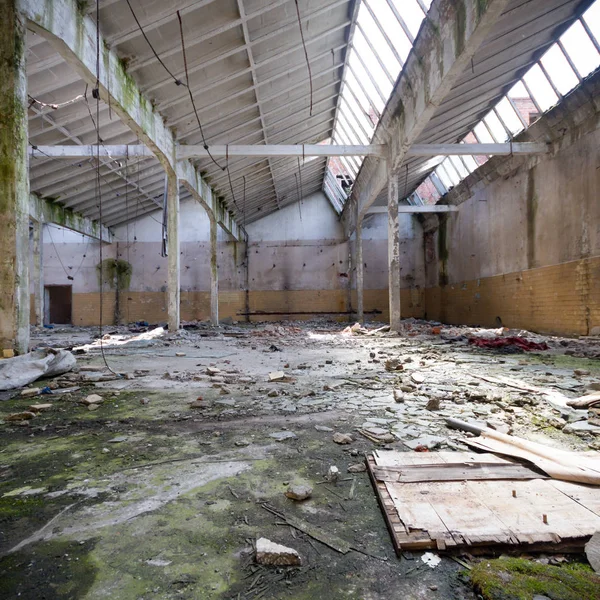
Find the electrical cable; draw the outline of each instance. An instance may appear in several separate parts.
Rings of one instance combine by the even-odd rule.
[[[184,85],[182,81],[176,77],[168,68],[162,60],[156,51],[148,38],[137,17],[131,5],[130,0],[126,0],[132,15],[139,29],[151,50],[156,58],[165,70],[174,81],[177,86]]]
[[[214,164],[220,169],[227,172],[228,180],[234,206],[239,210],[235,197],[229,168],[228,153],[228,146],[226,146],[226,164],[223,168],[218,162],[211,153],[205,137],[203,129],[192,91],[189,82],[189,75],[183,28],[183,22],[180,13],[178,9],[177,14],[179,25],[185,76],[186,80],[185,85],[187,89],[200,132],[202,139],[203,147]]]
[[[309,116],[312,116],[313,108],[313,85],[311,68],[306,46],[303,29],[302,25],[298,0],[295,0],[295,3],[298,21],[301,39],[307,66],[309,76],[310,96],[310,105]]]

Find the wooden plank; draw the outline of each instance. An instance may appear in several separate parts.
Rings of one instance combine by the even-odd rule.
[[[405,482],[461,481],[474,480],[515,480],[545,478],[549,476],[537,472],[525,466],[516,464],[486,463],[470,463],[454,464],[440,463],[425,465],[408,465],[400,467],[374,467],[374,476],[378,481],[391,482]]]
[[[519,464],[491,455],[468,453],[405,453],[380,451],[368,457],[368,469],[397,552],[404,550],[458,550],[497,547],[520,547],[524,550],[562,549],[580,551],[594,532],[600,529],[600,490],[596,487],[550,479],[490,480],[395,482],[377,480],[377,473],[392,473],[403,470],[421,473],[431,472],[437,476],[442,472],[451,472],[481,460],[489,471],[520,468]]]

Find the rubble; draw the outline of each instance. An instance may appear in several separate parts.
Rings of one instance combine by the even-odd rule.
[[[333,441],[338,444],[342,445],[346,445],[352,443],[353,439],[351,435],[349,434],[342,433],[336,432],[333,436]]]
[[[256,562],[263,565],[274,566],[299,566],[303,563],[299,554],[296,550],[276,543],[264,538],[259,538],[256,542]]]
[[[289,486],[285,494],[287,498],[297,501],[302,501],[310,498],[313,492],[313,488],[309,486],[305,485],[298,484],[294,484]]]

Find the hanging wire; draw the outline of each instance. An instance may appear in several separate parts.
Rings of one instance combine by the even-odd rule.
[[[186,82],[185,83],[188,93],[198,125],[202,139],[203,146],[212,162],[220,169],[227,172],[227,175],[233,203],[239,211],[239,208],[236,201],[233,187],[229,168],[228,151],[228,146],[226,150],[226,163],[224,167],[220,165],[211,153],[205,137],[202,125],[192,92],[189,83],[189,75],[183,28],[183,24],[180,12],[177,11],[182,49]]]
[[[131,5],[130,0],[126,0],[132,15],[139,29],[151,50],[156,58],[165,70],[178,86],[183,85],[183,82],[174,75],[165,64],[160,57],[154,48],[141,25]]]
[[[312,116],[313,108],[313,85],[311,68],[306,46],[303,29],[302,25],[298,0],[295,0],[296,11],[302,44],[306,61],[309,76],[310,96],[310,105],[309,116]]]

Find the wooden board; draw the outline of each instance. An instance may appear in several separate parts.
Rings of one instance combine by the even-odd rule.
[[[524,550],[542,550],[581,551],[593,533],[600,530],[600,488],[550,479],[525,465],[490,454],[448,452],[422,453],[376,451],[368,457],[368,469],[397,552],[426,549],[468,551],[498,547],[519,547]],[[463,470],[467,475],[463,480],[459,476]],[[512,472],[516,477],[507,477]]]

